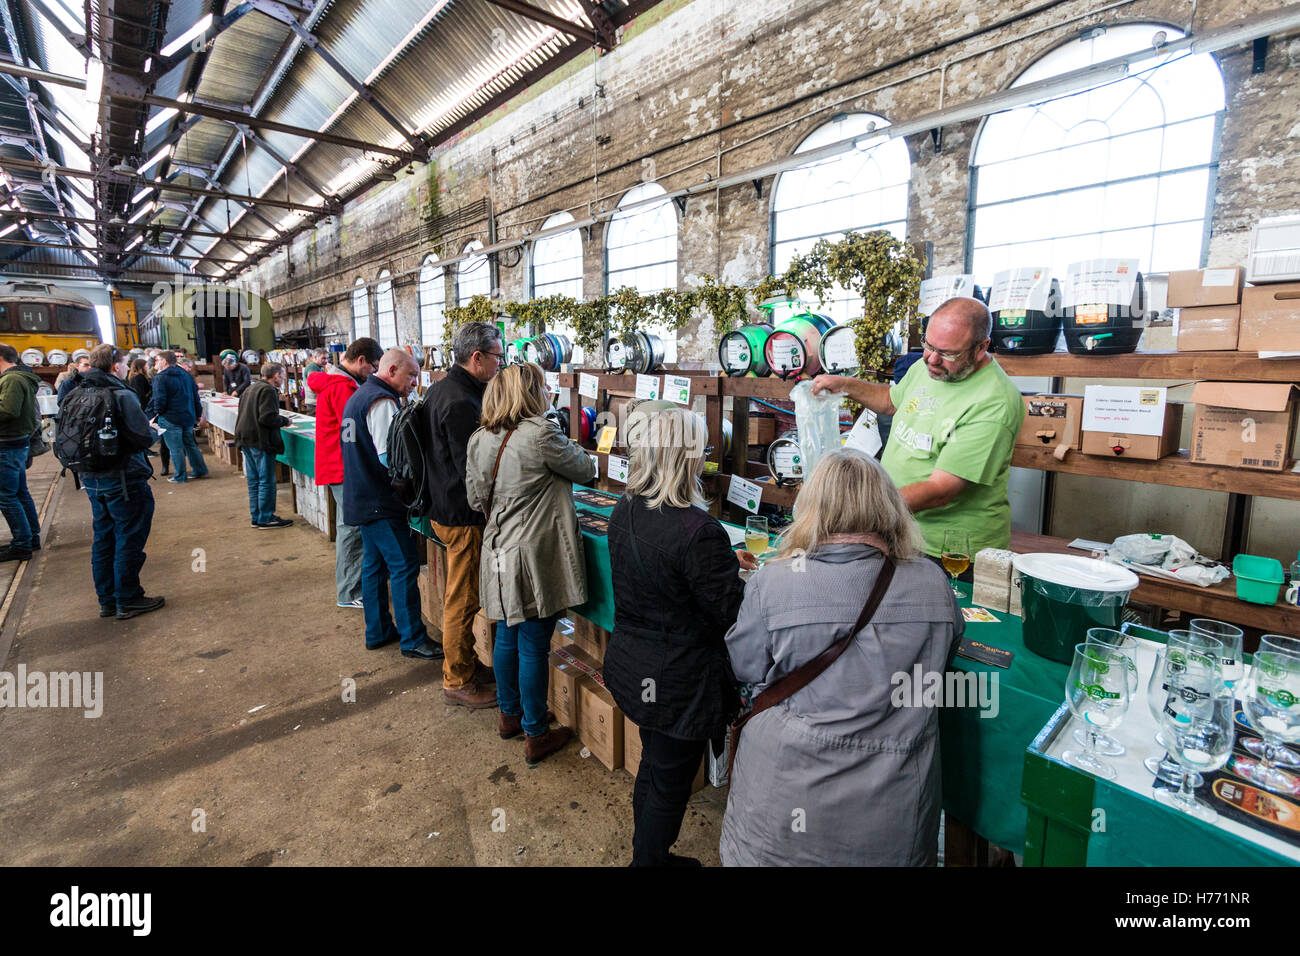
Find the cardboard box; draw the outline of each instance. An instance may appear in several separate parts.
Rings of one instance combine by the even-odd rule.
[[[1238,304],[1241,300],[1243,284],[1243,271],[1241,267],[1234,267],[1197,270],[1173,271],[1169,273],[1166,306],[1172,308],[1186,308]]]
[[[1237,349],[1240,322],[1241,306],[1235,304],[1181,308],[1176,318],[1176,347],[1178,351],[1232,351]]]
[[[1026,413],[1015,443],[1024,446],[1056,448],[1063,445],[1068,449],[1079,449],[1081,442],[1080,425],[1082,420],[1083,396],[1040,394],[1027,394],[1023,396]]]
[[[584,674],[577,683],[578,701],[578,735],[580,740],[607,769],[616,770],[622,767],[624,752],[624,716],[607,690]]]
[[[571,640],[595,660],[598,664],[603,663],[604,655],[609,643],[610,633],[570,610],[568,618],[571,622],[573,630]]]
[[[1163,433],[1157,436],[1091,431],[1082,432],[1082,454],[1114,458],[1155,460],[1178,453],[1183,414],[1183,404],[1170,401],[1166,403]]]
[[[578,683],[586,674],[580,665],[584,665],[593,670],[598,670],[598,666],[588,655],[575,645],[570,644],[550,654],[550,680],[548,703],[559,724],[574,729],[578,729],[579,707]],[[562,654],[575,659],[577,664],[565,659]]]
[[[1191,461],[1199,463],[1282,472],[1290,465],[1291,447],[1297,415],[1296,388],[1290,384],[1200,382],[1193,389],[1193,400],[1196,404],[1192,434]]]
[[[1237,349],[1243,351],[1300,351],[1300,281],[1248,287],[1244,290]]]
[[[640,737],[640,728],[624,714],[623,747],[623,768],[631,775],[635,777],[638,771],[642,753],[642,747]],[[707,750],[695,777],[692,782],[691,793],[695,793],[709,783]]]
[[[493,666],[493,652],[496,626],[494,622],[489,621],[481,610],[474,616],[473,625],[474,647],[477,656],[484,665],[489,667]]]

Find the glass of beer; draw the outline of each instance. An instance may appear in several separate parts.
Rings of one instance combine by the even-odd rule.
[[[944,569],[954,581],[952,588],[954,595],[961,597],[960,593],[955,586],[955,580],[969,568],[971,561],[969,536],[966,532],[950,530],[945,531],[941,559]]]
[[[760,516],[750,516],[746,518],[745,533],[745,549],[757,558],[769,550],[769,537],[768,518]]]

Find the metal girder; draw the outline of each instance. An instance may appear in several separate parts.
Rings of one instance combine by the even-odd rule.
[[[593,47],[601,42],[595,31],[574,23],[522,0],[488,0],[489,3],[510,11],[520,16],[550,27],[587,43]]]
[[[618,40],[617,32],[618,28],[600,3],[593,0],[579,0],[580,5],[595,28],[599,45],[607,52],[611,51],[617,44]]]
[[[244,0],[212,23],[204,34],[193,39],[191,43],[165,58],[155,57],[152,69],[144,76],[144,82],[150,87],[193,54],[208,47],[223,32],[255,8],[253,0]]]
[[[335,207],[338,202],[337,197],[327,192],[322,185],[274,147],[246,124],[239,124],[236,128],[283,166],[287,175],[291,173],[296,176],[325,201],[327,207]]]
[[[76,78],[0,59],[0,73],[3,73],[28,79],[35,79],[44,82],[84,90],[85,82]]]
[[[77,33],[67,28],[62,21],[49,7],[43,0],[24,0],[25,3],[31,6],[39,12],[53,29],[57,32],[78,52],[85,56],[89,56],[91,52],[91,45],[84,32]]]
[[[149,222],[147,217],[134,223],[124,221],[120,224],[109,222],[101,223],[107,227],[131,231],[137,230],[141,231],[157,229],[166,234],[178,234],[183,232],[182,227]],[[26,211],[20,214],[31,221],[43,221],[69,223],[75,225],[97,226],[102,224],[97,220],[73,216],[61,216],[53,214]],[[236,233],[229,234],[212,231],[194,229],[188,232],[196,236],[247,242],[260,242],[267,241],[265,237]],[[13,215],[20,215],[15,210]]]
[[[427,158],[428,147],[425,138],[419,134],[411,132],[401,120],[376,96],[370,86],[358,79],[328,50],[317,36],[295,16],[293,12],[277,0],[251,0],[259,11],[289,26],[299,38],[303,44],[320,56],[382,119],[399,132],[415,151],[424,153],[422,158]]]
[[[10,245],[56,249],[84,252],[88,251],[97,255],[97,250],[86,246],[61,243],[50,243],[33,240],[17,240],[6,238],[3,242]],[[177,255],[168,253],[164,256],[182,261],[204,259],[215,262],[240,263],[242,260]],[[141,253],[133,249],[128,252],[124,249],[115,249],[106,249],[106,253],[111,254],[115,253],[137,257],[154,253],[147,252]]]

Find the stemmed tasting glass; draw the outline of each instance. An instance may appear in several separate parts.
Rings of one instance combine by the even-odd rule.
[[[1262,735],[1264,743],[1258,763],[1248,764],[1240,762],[1234,765],[1234,772],[1250,782],[1271,791],[1295,797],[1300,795],[1300,778],[1277,768],[1278,754],[1285,752],[1284,743],[1300,741],[1300,656],[1265,648],[1255,653],[1243,700],[1243,708],[1252,727]]]
[[[955,580],[969,568],[971,562],[970,543],[969,535],[964,532],[952,530],[945,531],[941,559],[944,568],[952,580],[952,591],[955,596],[961,597],[961,593],[955,586]]]
[[[1196,772],[1207,773],[1218,769],[1226,763],[1231,753],[1235,726],[1233,693],[1218,675],[1217,665],[1210,664],[1198,654],[1199,660],[1189,660],[1186,669],[1169,675],[1170,694],[1168,706],[1162,711],[1162,728],[1171,745],[1170,755],[1186,770],[1178,790],[1158,789],[1154,795],[1157,800],[1208,822],[1219,816],[1213,808],[1196,797],[1193,776]]]
[[[1202,679],[1201,692],[1208,693],[1214,681],[1222,680],[1217,663],[1223,651],[1223,644],[1217,638],[1183,629],[1169,631],[1162,667],[1158,662],[1157,670],[1148,686],[1148,702],[1159,728],[1155,740],[1165,751],[1163,758],[1149,757],[1143,762],[1148,771],[1169,782],[1179,782],[1184,772],[1174,759],[1172,741],[1164,730],[1162,713],[1169,712],[1172,705],[1171,678],[1187,671],[1190,666]],[[1204,780],[1193,770],[1192,788],[1198,788]],[[1156,672],[1162,676],[1159,685],[1155,685]]]
[[[1120,654],[1124,657],[1129,674],[1129,695],[1131,700],[1136,698],[1139,680],[1136,662],[1137,642],[1134,637],[1112,629],[1104,628],[1092,628],[1087,631],[1086,643],[1101,645]],[[1107,734],[1097,734],[1096,739],[1096,753],[1107,756],[1120,756],[1126,752],[1125,747]],[[1088,746],[1087,733],[1083,728],[1075,728],[1074,739],[1080,746]]]
[[[1243,631],[1238,627],[1222,622],[1206,619],[1194,619],[1189,622],[1188,628],[1192,633],[1204,635],[1218,639],[1224,645],[1219,661],[1223,679],[1231,688],[1238,679],[1244,676]]]
[[[1161,716],[1168,694],[1168,678],[1166,668],[1166,650],[1157,651],[1156,660],[1147,687],[1147,701],[1151,715],[1158,728],[1161,724]],[[1160,779],[1174,786],[1180,786],[1183,770],[1169,754],[1170,745],[1166,740],[1162,731],[1158,730],[1154,738],[1163,751],[1160,755],[1152,755],[1144,758],[1144,765],[1148,771]],[[1196,788],[1202,782],[1197,780],[1193,784]]]
[[[1064,760],[1105,779],[1116,779],[1116,770],[1099,759],[1095,747],[1098,734],[1118,726],[1127,711],[1130,701],[1128,669],[1124,655],[1104,645],[1083,643],[1075,646],[1072,663],[1065,686],[1066,701],[1073,715],[1085,725],[1088,744],[1084,750],[1065,750],[1062,755]]]

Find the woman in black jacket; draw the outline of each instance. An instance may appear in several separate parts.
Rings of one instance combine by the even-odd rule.
[[[145,359],[141,358],[134,358],[131,362],[126,382],[138,397],[142,409],[147,407],[152,396],[152,386]],[[170,454],[165,442],[159,442],[159,452],[162,466],[161,475],[166,476],[170,474]],[[146,453],[152,457],[155,453],[150,448]]]
[[[722,736],[740,704],[723,637],[736,618],[745,591],[739,568],[755,566],[751,554],[733,552],[726,530],[706,511],[699,476],[703,466],[706,429],[703,420],[684,408],[655,413],[632,449],[627,491],[611,514],[608,533],[615,604],[615,626],[604,662],[603,677],[618,706],[640,728],[642,755],[634,787],[633,866],[700,865],[697,860],[671,854],[708,741]]]

